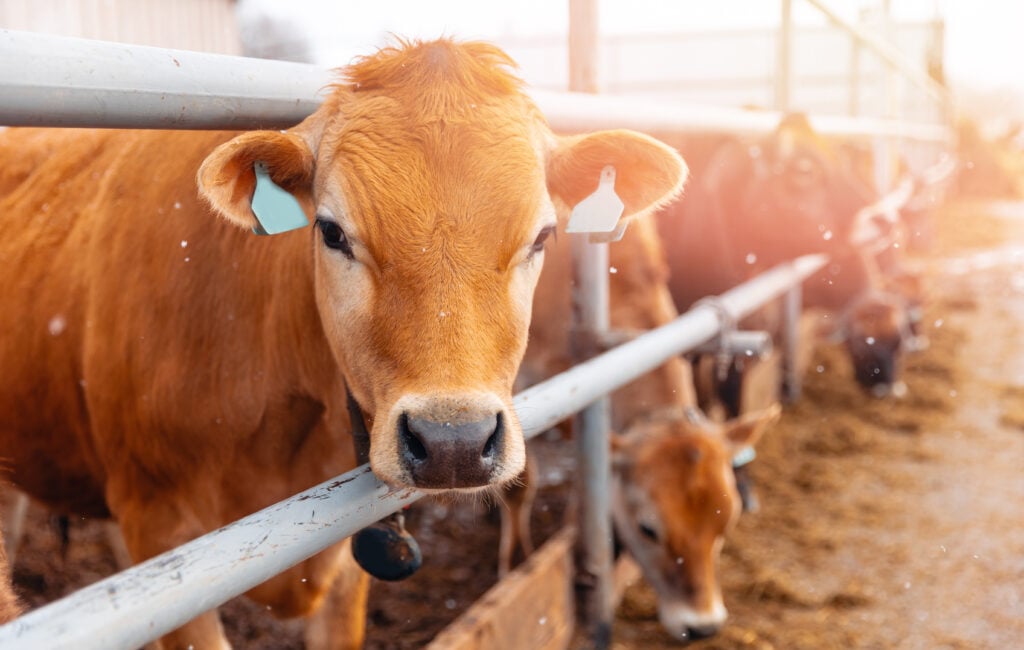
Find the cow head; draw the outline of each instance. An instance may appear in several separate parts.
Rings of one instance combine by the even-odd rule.
[[[734,526],[742,509],[732,470],[732,458],[739,449],[754,444],[766,428],[779,418],[780,409],[777,405],[763,411],[746,415],[724,424],[711,423],[696,411],[689,415],[640,423],[627,433],[614,439],[612,512],[617,534],[641,567],[647,581],[657,593],[660,623],[674,637],[683,641],[714,635],[727,618],[717,578],[718,560],[726,533]]]
[[[735,192],[737,205],[735,218],[741,219],[760,252],[757,257],[769,264],[804,254],[831,250],[848,231],[849,223],[860,208],[870,202],[871,195],[857,178],[840,168],[834,151],[829,143],[813,130],[806,117],[800,114],[793,114],[785,117],[774,132],[757,145],[746,148],[747,160],[733,164],[744,171],[734,182],[738,187],[725,190]]]
[[[544,243],[556,224],[556,206],[571,206],[596,189],[603,165],[617,167],[616,190],[626,205],[624,220],[645,213],[678,193],[686,170],[676,152],[648,137],[624,130],[557,139],[509,69],[514,63],[501,51],[487,44],[438,41],[385,48],[343,70],[346,79],[311,117],[287,132],[258,131],[241,135],[212,152],[199,171],[200,190],[221,214],[246,230],[256,226],[250,203],[254,187],[253,164],[263,162],[274,182],[298,198],[312,223],[295,265],[310,264],[319,318],[331,350],[370,429],[372,470],[386,483],[432,490],[471,489],[512,480],[524,467],[523,433],[511,403],[512,385],[524,351],[534,289],[544,256]]]
[[[844,342],[853,364],[854,374],[858,384],[879,398],[893,394],[897,396],[906,389],[898,379],[901,354],[908,338],[909,328],[905,306],[899,298],[890,294],[872,293],[854,302],[846,315]]]

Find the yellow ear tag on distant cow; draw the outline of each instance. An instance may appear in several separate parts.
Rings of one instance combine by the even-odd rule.
[[[567,233],[610,233],[617,230],[619,220],[624,210],[624,203],[614,191],[616,172],[614,166],[607,166],[602,169],[598,187],[596,191],[578,203],[574,208],[566,228]]]
[[[252,231],[259,235],[272,235],[304,227],[309,223],[301,205],[295,197],[273,182],[264,163],[258,161],[254,166],[256,184],[250,207],[257,220],[257,225]]]

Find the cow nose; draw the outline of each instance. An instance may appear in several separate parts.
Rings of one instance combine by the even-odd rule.
[[[717,634],[721,627],[719,624],[704,624],[703,625],[691,626],[688,627],[688,637],[692,640],[699,640],[709,638]]]
[[[447,421],[441,422],[402,413],[398,419],[398,435],[403,462],[416,487],[432,489],[468,488],[488,485],[491,481],[492,472],[500,459],[505,428],[503,414],[499,412],[472,422],[460,423]]]

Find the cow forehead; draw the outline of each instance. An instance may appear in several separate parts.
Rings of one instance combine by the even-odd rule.
[[[485,237],[495,243],[507,242],[513,251],[529,236],[546,195],[542,164],[532,134],[497,125],[437,123],[410,129],[397,120],[393,129],[378,117],[373,125],[351,124],[345,128],[333,152],[331,179],[341,191],[349,217],[358,227],[360,236],[382,262],[391,252],[411,246],[426,245],[437,238],[475,240]]]
[[[354,82],[351,90],[337,92],[335,118],[325,131],[318,156],[318,183],[336,184],[344,198],[346,211],[374,256],[382,259],[398,251],[413,252],[439,238],[473,240],[487,237],[508,256],[521,246],[534,228],[545,199],[543,160],[548,133],[539,112],[519,88],[519,81],[506,70],[508,60],[498,51],[480,44],[457,44],[441,41],[389,50],[350,69],[347,74]]]
[[[723,439],[715,433],[705,431],[683,422],[661,425],[667,428],[642,447],[635,460],[634,474],[659,492],[678,493],[681,488],[692,488],[705,486],[717,480],[717,469],[725,465],[728,453]]]

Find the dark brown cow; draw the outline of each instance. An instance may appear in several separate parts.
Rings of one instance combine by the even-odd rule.
[[[626,220],[653,209],[679,191],[684,167],[677,153],[646,136],[620,130],[556,139],[510,70],[510,58],[490,45],[442,40],[387,48],[343,70],[343,79],[316,113],[291,130],[232,133],[8,130],[0,135],[0,169],[15,169],[0,201],[0,257],[7,272],[0,299],[0,414],[0,449],[14,485],[59,511],[117,518],[132,557],[138,562],[354,467],[345,393],[353,394],[370,429],[372,469],[394,486],[473,491],[507,482],[523,469],[521,427],[511,407],[512,386],[525,345],[534,288],[557,211],[591,194],[604,165],[615,165]],[[251,590],[249,595],[282,616],[305,615],[317,608],[338,572],[352,601],[365,597],[366,582],[342,543]],[[297,200],[312,226],[271,237],[256,236],[253,197],[258,163]],[[227,648],[216,612],[206,613],[163,639],[165,648]],[[361,609],[343,604],[332,615],[350,634],[334,642],[345,647],[361,643]]]
[[[869,339],[902,341],[906,333],[904,308],[891,299],[877,274],[872,272],[873,258],[849,242],[859,212],[874,199],[863,183],[840,165],[837,151],[825,140],[817,135],[803,116],[793,114],[784,119],[773,134],[752,145],[736,139],[726,139],[701,169],[695,168],[686,200],[672,205],[658,222],[672,271],[670,285],[677,307],[687,309],[702,297],[720,293],[774,265],[804,254],[827,253],[833,258],[828,267],[805,282],[804,306],[833,310],[832,321],[844,324],[843,334],[850,334],[858,380],[870,391],[887,392],[895,380],[896,359],[901,346],[878,345],[865,354],[861,344]],[[764,313],[750,321],[756,326],[773,330],[778,327],[778,317]],[[861,327],[850,318],[870,313],[872,334],[861,336]],[[738,394],[724,395],[729,413],[738,414]]]

